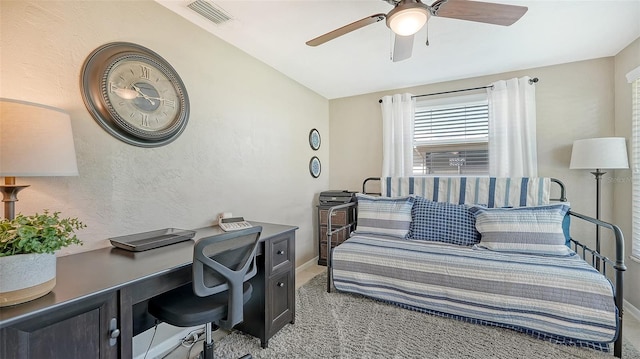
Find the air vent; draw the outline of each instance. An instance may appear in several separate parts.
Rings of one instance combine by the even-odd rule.
[[[212,22],[217,25],[221,24],[227,21],[231,20],[231,16],[219,7],[211,2],[202,0],[196,0],[188,5],[188,7],[197,13],[206,18]]]

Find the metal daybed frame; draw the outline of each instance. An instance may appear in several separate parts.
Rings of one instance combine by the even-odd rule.
[[[614,357],[622,358],[622,350],[623,340],[622,336],[623,304],[623,275],[626,268],[624,261],[624,238],[621,229],[616,225],[572,211],[567,212],[573,217],[595,224],[597,228],[603,227],[612,231],[614,235],[615,245],[615,253],[616,257],[614,261],[600,253],[599,250],[594,250],[573,238],[570,239],[574,251],[580,255],[582,259],[595,268],[606,277],[607,273],[607,266],[615,270],[614,281],[615,304],[618,311],[618,335],[614,344]],[[356,202],[349,203],[332,206],[328,211],[327,236],[328,249],[327,268],[327,292],[331,292],[332,274],[333,244],[332,239],[333,235],[347,228],[353,230],[351,223],[334,229],[331,222],[333,211],[341,209],[356,206]],[[560,194],[559,198],[550,200],[563,202],[567,201],[565,185],[559,180],[554,178],[550,178],[551,182],[555,183],[559,186]],[[380,181],[380,177],[369,177],[363,181],[362,188],[362,193],[376,195],[381,195],[381,193],[366,192],[367,181]]]

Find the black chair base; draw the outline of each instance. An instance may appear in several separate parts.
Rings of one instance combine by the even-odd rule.
[[[198,359],[215,359],[214,354],[214,343],[212,340],[209,344],[206,340],[203,344],[203,349],[204,350],[199,353]],[[243,356],[238,359],[252,359],[252,355],[251,354],[247,354]]]

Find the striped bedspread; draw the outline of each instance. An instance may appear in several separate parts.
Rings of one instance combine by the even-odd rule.
[[[419,310],[485,324],[510,328],[557,342],[608,350],[608,344],[617,338],[617,319],[612,285],[607,279],[576,255],[558,258],[495,252],[479,248],[467,247],[431,242],[391,239],[377,236],[357,235],[335,248],[333,256],[333,282],[338,290],[356,293]]]

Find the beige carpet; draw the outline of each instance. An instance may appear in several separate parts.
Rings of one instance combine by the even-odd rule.
[[[259,340],[234,331],[215,344],[217,358],[236,358],[250,352],[256,359],[309,358],[457,358],[577,358],[596,359],[613,358],[613,354],[549,343],[511,330],[477,325],[408,310],[359,296],[336,292],[326,293],[325,288],[326,274],[315,277],[296,292],[296,324],[286,326],[271,339],[267,349],[261,349]],[[640,353],[627,342],[623,350],[623,359],[640,359]]]

